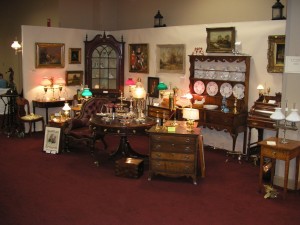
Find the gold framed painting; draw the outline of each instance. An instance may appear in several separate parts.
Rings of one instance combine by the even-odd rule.
[[[268,60],[267,71],[270,73],[283,73],[284,69],[285,48],[285,35],[270,35],[268,38]]]
[[[185,45],[183,44],[170,44],[168,45],[157,45],[157,72],[160,73],[175,73],[184,74],[185,72]]]
[[[206,28],[207,34],[207,47],[206,52],[209,53],[232,53],[232,50],[236,49],[235,48],[235,27],[222,27],[218,28]]]
[[[36,50],[36,68],[55,68],[59,67],[63,68],[65,63],[65,44],[59,43],[37,43],[35,44]]]
[[[69,54],[68,58],[69,60],[69,64],[81,64],[81,48],[69,48]]]
[[[83,71],[66,71],[66,86],[81,86],[79,85],[83,84]]]
[[[145,73],[149,73],[149,49],[148,44],[129,44],[129,72]]]

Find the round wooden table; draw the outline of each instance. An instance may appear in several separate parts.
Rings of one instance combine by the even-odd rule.
[[[96,115],[90,119],[91,126],[95,127],[97,131],[106,134],[114,134],[120,136],[120,140],[118,149],[110,155],[113,158],[121,156],[122,157],[144,158],[148,156],[143,155],[133,150],[129,143],[127,139],[128,135],[145,135],[147,130],[157,123],[156,122],[155,118],[148,117],[143,120],[130,119],[126,119],[121,117],[108,117]]]

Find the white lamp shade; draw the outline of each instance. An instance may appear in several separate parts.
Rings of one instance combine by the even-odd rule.
[[[260,83],[257,87],[257,90],[264,90],[264,86],[261,84]]]
[[[298,109],[291,109],[291,113],[286,117],[286,120],[292,122],[298,122],[300,121],[300,117],[298,113]]]
[[[17,42],[19,41],[14,41],[11,46],[13,48],[16,50],[20,49],[21,47],[21,45]]]
[[[145,98],[146,94],[146,92],[144,88],[142,87],[136,87],[133,92],[133,97],[136,98],[140,99]]]
[[[183,111],[183,118],[190,120],[199,120],[199,111],[198,109],[188,108],[184,108]]]
[[[41,80],[41,85],[44,86],[51,86],[52,84],[48,77],[43,77],[42,82]]]
[[[70,111],[71,109],[69,105],[70,104],[66,102],[63,107],[62,109],[65,111]]]
[[[281,110],[281,108],[277,107],[275,107],[275,111],[270,117],[271,119],[276,120],[281,120],[285,119],[285,117]]]
[[[65,80],[62,78],[58,78],[55,82],[55,84],[59,85],[60,86],[61,86],[65,85]]]

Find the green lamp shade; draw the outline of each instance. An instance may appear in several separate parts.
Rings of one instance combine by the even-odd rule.
[[[157,87],[158,90],[167,90],[168,89],[167,85],[162,82],[159,82],[158,86]]]
[[[81,95],[84,97],[91,97],[92,96],[92,92],[88,89],[90,88],[84,88],[84,89]]]

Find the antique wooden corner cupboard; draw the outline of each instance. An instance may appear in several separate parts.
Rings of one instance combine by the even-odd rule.
[[[88,37],[86,35],[85,46],[85,83],[91,90],[94,96],[103,96],[108,97],[114,99],[120,95],[120,91],[124,92],[124,47],[125,43],[122,36],[121,41],[117,41],[114,36],[110,35],[106,35],[104,31],[103,35],[99,34],[95,36],[92,40],[88,41]]]
[[[214,130],[228,132],[231,136],[233,141],[232,146],[232,151],[235,151],[236,140],[239,133],[245,132],[244,133],[243,153],[246,152],[247,126],[248,102],[249,77],[250,71],[250,56],[240,55],[189,55],[190,65],[190,92],[194,95],[194,100],[201,100],[205,97],[205,105],[217,105],[218,109],[210,109],[200,108],[200,113],[199,126],[207,127]],[[229,112],[224,112],[222,109],[222,100],[224,101],[225,97]]]

